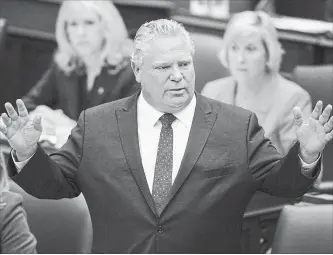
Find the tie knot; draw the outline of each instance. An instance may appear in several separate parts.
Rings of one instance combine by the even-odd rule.
[[[163,114],[160,118],[160,120],[163,126],[170,127],[171,127],[171,125],[174,121],[176,118],[173,114],[169,113],[167,113]]]

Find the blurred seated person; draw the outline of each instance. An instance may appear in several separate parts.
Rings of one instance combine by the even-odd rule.
[[[76,1],[63,1],[60,8],[56,22],[55,35],[58,47],[54,55],[52,63],[41,79],[22,99],[30,113],[33,109],[32,115],[38,114],[43,116],[44,135],[40,137],[60,146],[65,142],[81,111],[87,108],[128,96],[136,92],[137,87],[130,63],[130,55],[133,43],[128,37],[127,29],[119,12],[111,1]],[[53,127],[56,122],[58,127]]]
[[[310,96],[305,90],[295,83],[286,79],[279,74],[281,60],[284,52],[278,40],[278,35],[271,18],[266,13],[259,11],[246,11],[235,14],[232,18],[229,23],[223,38],[224,42],[220,54],[221,63],[229,69],[232,76],[208,82],[204,87],[201,93],[205,96],[227,103],[239,106],[252,111],[257,115],[260,125],[264,128],[266,137],[268,137],[280,153],[286,155],[296,140],[295,132],[293,129],[294,122],[292,108],[298,105],[306,116],[310,115],[312,106]]]
[[[8,178],[5,170],[0,164],[0,253],[5,254],[13,253],[20,254],[25,254],[36,253],[36,239],[30,231],[27,221],[26,214],[22,206],[22,199],[20,195],[13,193],[9,191],[9,187]]]

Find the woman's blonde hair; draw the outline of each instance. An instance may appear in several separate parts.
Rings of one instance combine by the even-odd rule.
[[[108,0],[96,0],[92,1],[76,0],[67,0],[62,2],[57,18],[55,30],[55,35],[58,47],[58,48],[54,56],[54,60],[61,70],[68,73],[82,66],[82,63],[75,52],[69,40],[67,33],[67,23],[72,11],[71,7],[74,5],[81,5],[91,10],[94,10],[100,18],[105,30],[105,43],[101,53],[101,61],[107,65],[117,66],[122,63],[127,58],[129,58],[133,48],[133,43],[128,37],[128,33],[124,22],[119,12],[112,2]]]
[[[284,51],[279,41],[277,32],[272,19],[267,13],[260,11],[245,11],[238,13],[234,14],[227,26],[225,33],[223,37],[223,43],[222,48],[219,54],[220,59],[223,65],[228,68],[229,67],[228,58],[228,46],[235,36],[240,34],[240,33],[248,31],[249,26],[255,29],[260,35],[262,39],[267,55],[267,70],[273,72],[279,72],[281,62]]]

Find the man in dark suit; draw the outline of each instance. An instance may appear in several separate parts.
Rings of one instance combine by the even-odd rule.
[[[168,20],[157,20],[142,25],[135,36],[135,48],[132,58],[133,71],[142,88],[141,92],[127,98],[88,109],[82,113],[66,144],[58,151],[49,156],[37,145],[41,131],[40,118],[29,119],[27,111],[22,100],[17,100],[18,114],[10,103],[5,104],[7,113],[2,114],[3,125],[0,129],[6,136],[13,149],[9,165],[12,172],[20,172],[13,179],[29,193],[39,198],[57,199],[74,197],[83,192],[90,211],[93,228],[93,253],[232,253],[241,251],[240,240],[243,214],[250,199],[256,190],[261,190],[277,196],[299,197],[309,189],[320,172],[320,153],[332,137],[333,120],[329,118],[332,107],[328,105],[322,112],[322,103],[318,102],[309,120],[304,121],[299,108],[295,108],[295,124],[298,140],[292,150],[298,152],[299,156],[287,155],[284,159],[265,137],[255,115],[249,111],[206,98],[194,92],[195,75],[192,58],[194,51],[194,46],[186,30],[178,23]],[[39,165],[47,165],[43,170]]]

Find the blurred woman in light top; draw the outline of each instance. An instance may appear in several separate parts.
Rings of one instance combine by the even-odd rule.
[[[296,141],[295,133],[293,130],[293,115],[292,111],[293,107],[298,106],[301,108],[305,115],[310,115],[312,107],[309,94],[297,84],[282,77],[279,72],[282,56],[284,52],[278,39],[278,35],[271,18],[265,12],[244,11],[234,15],[228,25],[223,38],[224,42],[219,56],[222,64],[229,69],[231,76],[212,81],[207,83],[202,90],[202,94],[213,99],[245,108],[251,110],[257,115],[259,123],[264,129],[266,135],[272,142],[279,152],[285,155]]]

